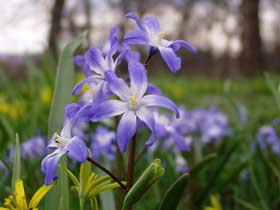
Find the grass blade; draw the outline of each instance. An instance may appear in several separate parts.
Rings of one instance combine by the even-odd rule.
[[[69,103],[71,99],[71,90],[73,86],[74,75],[73,56],[76,50],[81,46],[84,39],[84,35],[81,35],[75,39],[68,44],[63,50],[60,56],[57,69],[55,85],[49,117],[48,130],[48,135],[49,137],[55,132],[61,129],[63,123],[64,117],[64,107]],[[50,209],[54,210],[58,209],[58,205],[60,205],[60,209],[67,210],[69,209],[69,191],[67,171],[66,162],[66,158],[62,158],[60,162],[59,172],[60,178],[59,185],[56,185],[52,191],[48,195],[46,199],[45,205],[45,209]]]
[[[168,189],[160,203],[159,210],[165,210],[176,209],[179,203],[187,184],[189,179],[189,175],[188,174],[184,174],[176,180],[176,182]]]
[[[236,202],[240,204],[243,208],[250,210],[260,210],[251,204],[245,201],[238,198],[235,198]]]
[[[16,191],[15,190],[15,186],[16,180],[20,178],[21,164],[21,163],[20,146],[18,134],[16,134],[16,141],[14,157],[13,167],[12,180],[12,192]]]

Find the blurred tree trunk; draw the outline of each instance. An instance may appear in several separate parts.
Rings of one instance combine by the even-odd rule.
[[[127,14],[125,13],[129,12],[130,6],[130,0],[121,0],[120,7],[121,5],[121,10],[122,14]],[[126,18],[123,18],[123,20],[120,25],[120,31],[121,35],[124,35],[125,31],[125,26]]]
[[[86,23],[85,27],[87,31],[87,35],[86,36],[88,43],[89,47],[91,44],[91,31],[92,27],[91,18],[92,14],[91,5],[91,0],[84,0],[84,7],[86,19]]]
[[[58,39],[61,29],[61,21],[63,9],[65,4],[65,0],[55,0],[54,4],[51,11],[51,16],[50,29],[48,39],[48,45],[51,52],[56,61],[58,57],[58,56],[57,37]]]
[[[262,57],[262,43],[260,33],[260,29],[259,10],[260,0],[242,0],[241,7],[241,22],[242,30],[241,34],[242,50],[240,54],[240,62],[241,68],[245,74],[251,75],[257,72],[261,71],[262,66],[263,62]]]
[[[181,39],[185,39],[186,28],[188,20],[190,16],[190,12],[189,10],[185,8],[185,9],[182,10],[182,20],[179,31],[179,38]]]

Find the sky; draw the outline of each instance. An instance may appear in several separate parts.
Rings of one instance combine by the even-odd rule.
[[[5,2],[5,7],[0,7],[0,54],[34,54],[42,52],[47,47],[47,37],[49,29],[50,18],[49,13],[52,1],[38,0],[10,0]],[[195,36],[189,36],[190,40],[195,46],[205,48],[212,50],[218,54],[222,53],[228,46],[233,54],[238,53],[241,47],[238,37],[234,36],[229,40],[223,30],[234,30],[238,25],[237,18],[233,15],[227,15],[225,23],[216,22],[210,29],[201,25],[193,25],[197,28]],[[95,8],[92,19],[93,24],[93,28],[97,29],[92,34],[93,43],[98,43],[104,40],[104,33],[108,34],[109,28],[121,21],[122,15],[118,12],[112,11],[106,1],[102,1],[92,0]],[[160,22],[164,31],[176,39],[178,29],[181,19],[180,13],[170,7],[163,6],[154,11],[149,11],[148,14],[160,16]],[[276,23],[280,18],[278,13],[270,6],[265,4],[262,9],[261,16],[262,24],[261,29],[263,38],[268,41],[275,39],[276,34],[272,30],[272,25]],[[194,8],[195,14],[192,18],[193,23],[195,24],[197,19],[207,15],[207,10],[204,5],[198,5]],[[80,6],[77,0],[67,0],[67,9],[79,8]],[[85,20],[84,16],[78,13],[76,17],[76,21],[82,24]],[[239,0],[234,0],[235,5]]]

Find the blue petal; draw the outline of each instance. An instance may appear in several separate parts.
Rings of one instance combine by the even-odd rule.
[[[89,68],[93,71],[99,74],[103,75],[106,70],[108,70],[108,64],[106,60],[105,60],[101,51],[97,48],[92,48],[87,51],[86,56],[87,61],[89,64]]]
[[[134,13],[130,12],[128,12],[125,16],[128,18],[135,20],[136,23],[139,28],[140,29],[144,30],[144,29],[143,25],[141,21]]]
[[[155,127],[155,122],[153,114],[150,110],[144,107],[141,107],[136,113],[137,117],[146,124],[148,128],[152,131],[152,133],[149,139],[145,144],[147,145],[145,146],[150,146],[154,143],[156,130]]]
[[[57,173],[56,175],[58,162],[62,155],[66,153],[64,152],[55,152],[53,153],[48,155],[42,160],[41,167],[42,172],[45,174],[45,179],[44,181],[45,185],[50,185],[56,178],[57,180]]]
[[[162,92],[161,91],[157,86],[150,83],[149,82],[147,89],[147,94],[158,95],[162,95]]]
[[[65,149],[67,150],[68,154],[68,156],[77,161],[82,163],[86,161],[88,154],[88,150],[83,140],[76,136],[74,136],[66,146]]]
[[[134,44],[141,45],[149,44],[148,34],[145,31],[139,30],[128,31],[124,36],[124,40],[123,38],[124,43],[130,44]]]
[[[171,136],[172,136],[178,149],[181,151],[186,151],[190,150],[190,145],[186,143],[185,138],[181,135],[176,132],[171,132]]]
[[[177,107],[175,103],[169,99],[163,96],[155,95],[147,95],[143,97],[142,100],[141,100],[144,106],[149,106],[162,107],[170,110],[176,113],[176,115],[177,119],[180,115]]]
[[[119,27],[115,26],[111,28],[109,40],[110,40],[111,48],[113,48],[117,47],[118,43],[119,43],[119,39],[120,31]]]
[[[89,64],[87,61],[83,67],[83,73],[87,76],[85,77],[90,77],[92,74],[92,72],[89,66]]]
[[[104,101],[108,99],[108,98],[111,94],[111,93],[108,88],[108,82],[104,81],[100,81],[100,82],[96,84],[94,91],[93,89],[94,93],[93,102],[97,104],[103,103]]]
[[[79,67],[81,67],[85,64],[85,60],[83,55],[76,55],[74,58],[74,64]]]
[[[191,44],[184,40],[175,40],[177,41],[173,41],[173,44],[172,42],[171,46],[173,45],[177,45],[179,50],[180,47],[183,47],[189,50],[194,54],[198,52],[196,48],[194,48]]]
[[[94,114],[94,110],[96,106],[97,105],[93,102],[87,104],[82,106],[72,119],[72,124],[74,124],[78,121],[80,122],[84,122],[89,121],[92,116],[93,112]]]
[[[125,57],[128,63],[133,63],[140,62],[140,53],[139,53],[135,51],[130,50],[126,50]]]
[[[125,113],[124,114],[119,123],[117,130],[117,139],[119,148],[121,152],[125,152],[127,148],[127,145],[130,140],[136,132],[136,116],[134,112],[130,111],[129,111]]]
[[[86,83],[90,83],[94,82],[98,80],[100,81],[103,79],[99,76],[91,76],[81,81],[77,84],[75,86],[72,91],[72,94],[75,95],[80,93],[83,87]]]
[[[154,40],[160,32],[160,25],[156,17],[152,16],[144,18],[143,23],[147,32],[148,32],[149,36],[152,40]]]
[[[115,73],[112,71],[107,71],[105,74],[105,78],[108,82],[109,88],[113,93],[123,100],[127,100],[130,94],[130,90],[127,85],[124,81],[123,79],[117,77]]]
[[[160,46],[159,49],[160,52],[162,57],[168,66],[170,70],[174,73],[176,73],[181,67],[181,60],[176,54],[172,48],[164,47]]]
[[[94,122],[98,121],[115,116],[119,115],[123,113],[128,110],[127,104],[128,103],[117,100],[109,100],[103,103],[92,109],[92,116],[91,120]]]
[[[66,120],[68,119],[69,120],[73,119],[73,118],[79,110],[80,110],[81,106],[75,103],[70,103],[72,104],[67,105],[64,110],[65,110],[65,118],[67,118],[63,120],[65,121]]]
[[[148,86],[146,71],[144,65],[143,65],[140,63],[132,63],[128,65],[130,81],[131,85],[131,89],[132,93],[138,95],[136,96],[142,97],[145,93],[147,89],[147,84]]]

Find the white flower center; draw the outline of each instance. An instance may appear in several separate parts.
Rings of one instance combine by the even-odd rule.
[[[54,141],[57,146],[57,147],[62,148],[64,148],[68,142],[70,140],[67,138],[65,138],[61,136],[56,133],[54,135]]]
[[[136,109],[138,105],[139,100],[138,100],[137,96],[133,95],[129,97],[129,103],[131,107],[131,108]]]
[[[163,32],[159,32],[155,37],[153,41],[153,44],[156,46],[160,45],[161,42],[164,36],[164,33]]]

